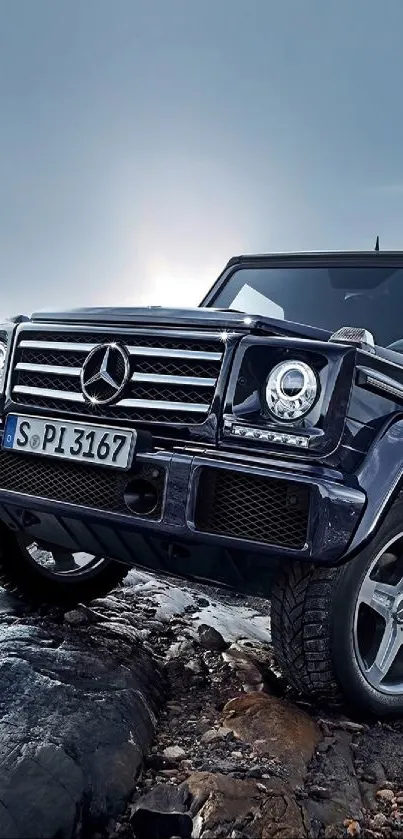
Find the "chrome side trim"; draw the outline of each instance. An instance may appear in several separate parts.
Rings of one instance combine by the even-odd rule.
[[[358,383],[364,386],[372,389],[378,392],[380,391],[400,401],[403,400],[403,385],[391,378],[377,371],[362,367],[357,367]]]
[[[132,399],[131,398],[119,400],[114,407],[143,408],[153,410],[182,411],[190,413],[208,413],[210,404],[198,403],[175,402],[160,400]],[[38,396],[51,399],[74,402],[82,404],[87,402],[82,394],[70,391],[62,391],[45,388],[18,385],[13,388],[13,393]]]
[[[388,383],[381,380],[376,377],[368,376],[366,382],[367,384],[384,391],[389,394],[399,399],[403,399],[403,388],[399,388],[395,386],[392,386]]]

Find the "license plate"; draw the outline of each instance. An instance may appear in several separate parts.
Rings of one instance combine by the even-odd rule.
[[[115,428],[78,423],[71,421],[50,420],[33,417],[9,415],[6,422],[3,439],[4,449],[54,457],[82,462],[88,464],[126,469],[131,465],[136,441],[136,432],[123,430]]]

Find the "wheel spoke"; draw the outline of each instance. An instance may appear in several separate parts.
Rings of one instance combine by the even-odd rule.
[[[393,619],[389,619],[386,624],[376,657],[371,667],[367,669],[366,674],[373,685],[379,685],[389,672],[402,645],[403,638],[401,628]]]
[[[43,549],[35,543],[32,543],[25,548],[32,561],[42,569],[53,576],[68,576],[71,578],[81,576],[85,576],[88,572],[92,572],[103,560],[102,558],[85,552],[73,552],[60,548],[56,548],[52,551]]]
[[[373,580],[367,577],[362,584],[357,604],[358,606],[362,603],[367,605],[379,614],[387,621],[391,613],[397,596],[400,590],[400,586],[393,586],[388,584]]]

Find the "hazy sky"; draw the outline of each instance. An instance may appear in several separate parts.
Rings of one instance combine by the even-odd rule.
[[[339,248],[373,248],[377,232],[383,247],[403,248],[403,0],[199,0],[0,0],[0,227],[1,313],[56,306],[129,303],[196,304],[230,256],[239,252]]]

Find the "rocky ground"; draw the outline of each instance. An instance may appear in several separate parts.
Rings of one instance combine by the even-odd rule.
[[[268,603],[224,594],[216,589],[179,584],[132,572],[124,588],[105,599],[67,613],[57,610],[29,614],[6,596],[0,604],[0,746],[3,771],[0,775],[0,835],[3,839],[26,837],[89,837],[93,839],[207,839],[215,837],[255,839],[322,837],[403,837],[403,722],[388,724],[354,719],[305,703],[291,692],[274,670],[270,645]]]

